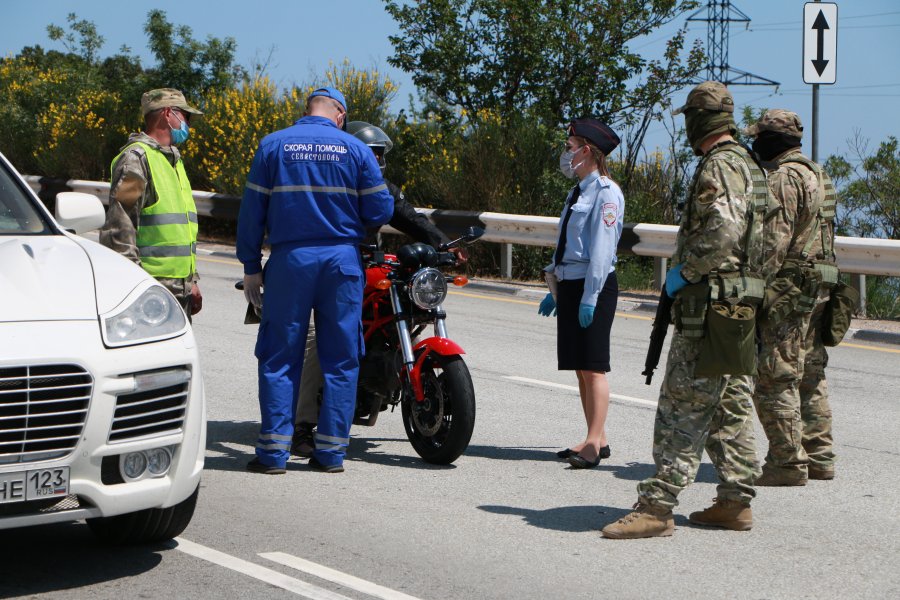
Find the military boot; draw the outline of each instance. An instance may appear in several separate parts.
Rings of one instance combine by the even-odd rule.
[[[602,535],[607,538],[616,539],[634,539],[652,537],[662,537],[674,535],[674,519],[672,511],[668,508],[639,503],[634,505],[634,511],[614,522],[609,524],[602,529]]]
[[[817,480],[832,480],[835,476],[835,472],[833,468],[819,468],[810,466],[808,469],[808,479]]]
[[[712,506],[702,511],[691,513],[688,520],[692,523],[706,526],[719,527],[737,531],[746,531],[752,529],[752,511],[749,505],[734,500],[715,498]]]
[[[764,466],[762,470],[762,475],[755,480],[754,485],[766,487],[783,486],[805,486],[807,482],[807,478],[802,472],[783,470],[784,469],[771,468]]]

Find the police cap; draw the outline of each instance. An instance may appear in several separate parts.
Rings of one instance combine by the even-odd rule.
[[[593,144],[607,156],[620,144],[620,138],[612,129],[600,121],[590,117],[584,117],[575,119],[568,125],[567,132],[569,136],[577,136],[585,138]]]

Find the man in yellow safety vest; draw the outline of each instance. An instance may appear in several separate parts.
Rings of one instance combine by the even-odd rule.
[[[109,203],[106,222],[100,233],[100,242],[137,263],[169,290],[177,299],[189,317],[201,310],[202,298],[197,281],[195,252],[198,226],[196,209],[190,185],[177,146],[188,139],[191,115],[203,115],[201,111],[189,105],[180,91],[172,88],[150,90],[142,95],[141,106],[144,122],[143,131],[131,134],[127,143],[112,161]]]

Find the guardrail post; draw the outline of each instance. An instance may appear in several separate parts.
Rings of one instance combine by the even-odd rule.
[[[665,279],[667,268],[667,258],[663,257],[655,257],[653,263],[653,273],[652,284],[655,290],[661,290],[665,283]]]
[[[510,279],[512,278],[513,245],[506,243],[501,244],[500,259],[500,274],[501,278]]]
[[[850,284],[859,292],[860,296],[859,309],[858,307],[857,315],[861,317],[866,317],[866,275],[861,273],[850,273]]]

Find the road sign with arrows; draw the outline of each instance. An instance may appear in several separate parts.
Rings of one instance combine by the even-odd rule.
[[[808,2],[804,6],[803,53],[803,79],[806,84],[834,84],[836,80],[837,34],[837,3],[830,3]]]

